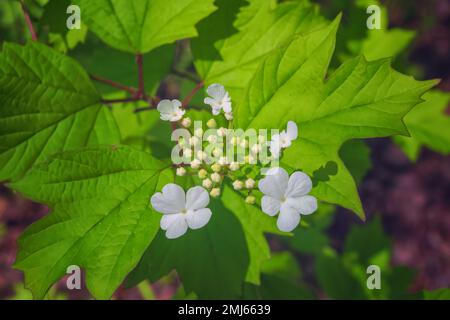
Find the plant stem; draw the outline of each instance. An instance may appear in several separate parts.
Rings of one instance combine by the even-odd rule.
[[[37,33],[36,33],[34,28],[28,11],[23,1],[24,0],[20,0],[21,7],[24,15],[25,21],[27,25],[33,41],[38,41]]]
[[[198,83],[190,93],[183,99],[182,103],[182,107],[184,108],[188,107],[187,106],[195,95],[204,85],[203,81],[199,83]]]
[[[116,88],[127,92],[133,94],[133,95],[137,93],[139,91],[135,88],[124,85],[120,83],[115,82],[111,80],[103,78],[98,76],[93,75],[89,75],[91,79]]]
[[[138,90],[135,94],[136,97],[143,97],[145,94],[144,74],[143,69],[143,56],[142,54],[138,54],[137,56],[136,54],[136,63],[138,67]]]
[[[101,102],[107,104],[121,103],[136,102],[141,100],[138,98],[131,97],[129,98],[111,99],[102,99]]]

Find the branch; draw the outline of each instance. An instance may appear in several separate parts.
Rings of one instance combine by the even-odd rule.
[[[33,41],[38,41],[37,33],[36,33],[34,28],[28,11],[23,1],[24,0],[20,0],[21,7],[24,15],[25,21],[27,25]]]
[[[120,83],[115,82],[111,80],[103,78],[98,76],[93,75],[89,75],[91,79],[116,88],[127,92],[134,95],[139,91],[135,88],[124,85]]]
[[[184,108],[188,107],[187,106],[195,95],[204,85],[204,83],[203,82],[199,82],[190,93],[183,99],[182,103],[182,107]]]
[[[136,102],[141,100],[141,99],[133,97],[129,98],[115,99],[102,99],[101,102],[105,104],[123,103]]]
[[[135,94],[135,97],[143,97],[145,94],[144,74],[143,69],[143,56],[142,54],[138,54],[136,57],[136,63],[138,67],[138,90]]]

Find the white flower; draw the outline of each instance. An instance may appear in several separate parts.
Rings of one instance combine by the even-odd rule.
[[[251,179],[253,178],[249,178],[245,181],[245,185],[247,189],[251,189],[254,188],[255,184],[255,180]]]
[[[159,102],[157,106],[157,109],[160,113],[160,118],[161,120],[174,122],[179,121],[182,117],[186,111],[181,109],[182,103],[178,100],[170,100],[164,99]]]
[[[184,176],[186,173],[186,169],[183,167],[178,167],[176,170],[176,175],[179,176]]]
[[[212,84],[207,88],[207,92],[210,97],[204,98],[204,103],[209,105],[212,107],[212,111],[213,115],[218,115],[222,109],[226,113],[232,113],[231,100],[228,93],[222,85],[218,84]]]
[[[220,172],[222,168],[222,166],[220,164],[216,163],[212,165],[211,168],[214,172]]]
[[[203,180],[202,184],[203,186],[204,187],[208,189],[210,189],[212,186],[212,182],[211,180],[207,178],[208,179]]]
[[[221,156],[223,152],[222,149],[218,148],[214,148],[213,152],[212,152],[214,157],[219,157]]]
[[[192,150],[190,149],[183,149],[183,156],[188,159],[190,159],[192,156]]]
[[[258,188],[264,195],[261,200],[262,211],[270,216],[274,216],[280,211],[277,222],[278,227],[281,231],[290,232],[300,223],[300,215],[307,215],[312,213],[317,210],[317,200],[315,197],[308,195],[312,187],[312,182],[308,175],[302,172],[295,172],[289,177],[288,173],[282,168],[271,168],[267,173],[266,177],[259,181]]]
[[[287,131],[283,130],[280,134],[277,134],[273,135],[270,143],[269,146],[271,153],[277,158],[278,158],[281,150],[290,146],[293,140],[296,140],[298,136],[298,130],[297,126],[294,121],[289,121],[287,125]]]
[[[170,239],[175,239],[186,233],[188,227],[192,229],[198,229],[206,225],[209,221],[212,214],[211,210],[205,207],[209,204],[209,196],[207,191],[201,187],[194,187],[189,189],[186,194],[182,188],[175,184],[168,184],[162,188],[162,193],[158,192],[151,197],[151,204],[155,210],[163,214],[160,223],[161,228],[166,231],[166,237]]]

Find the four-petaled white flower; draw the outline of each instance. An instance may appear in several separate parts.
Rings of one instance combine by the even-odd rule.
[[[207,88],[207,92],[210,97],[204,98],[204,103],[210,105],[212,108],[212,114],[217,115],[223,110],[225,114],[231,115],[232,113],[231,101],[230,97],[228,93],[222,85],[218,84],[212,84]]]
[[[295,172],[289,177],[288,173],[282,168],[275,167],[269,170],[266,177],[259,181],[258,188],[264,195],[261,200],[262,211],[270,216],[274,216],[280,211],[277,222],[278,227],[281,231],[290,232],[299,224],[301,215],[307,215],[312,213],[317,210],[317,200],[314,196],[308,195],[312,187],[312,182],[308,175],[302,172]]]
[[[182,118],[186,111],[182,109],[182,103],[178,100],[173,100],[163,99],[165,100],[161,100],[158,104],[157,109],[160,113],[160,119],[166,121],[174,122],[178,121]]]
[[[151,198],[151,204],[155,210],[163,214],[160,223],[161,228],[166,231],[166,237],[170,239],[174,239],[179,237],[186,233],[188,227],[192,229],[198,229],[206,225],[210,219],[212,213],[210,209],[205,207],[209,204],[210,199],[208,193],[204,188],[197,186],[189,189],[186,194],[180,186],[171,183],[164,186],[161,192],[154,194]]]
[[[287,131],[283,130],[280,134],[277,134],[273,135],[271,140],[269,144],[269,147],[271,152],[275,157],[279,157],[281,150],[288,147],[292,144],[292,141],[297,139],[298,135],[298,129],[296,123],[292,121],[289,121],[287,125]]]

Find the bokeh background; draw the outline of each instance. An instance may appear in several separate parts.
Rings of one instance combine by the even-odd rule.
[[[267,266],[263,279],[263,287],[256,297],[271,298],[423,298],[423,292],[450,287],[450,157],[423,147],[416,161],[411,161],[392,139],[365,140],[364,156],[370,161],[361,176],[360,193],[369,220],[365,225],[352,213],[340,208],[325,207],[320,217],[310,221],[311,228],[297,231],[293,239],[287,241],[276,237],[268,237],[275,257]],[[420,79],[440,78],[439,91],[450,92],[450,0],[397,0],[381,2],[389,16],[389,28],[398,28],[413,31],[411,38],[394,60],[394,66],[399,70]],[[103,47],[90,32],[81,38],[68,34],[61,22],[66,16],[58,14],[68,1],[54,1],[51,7],[44,1],[27,1],[34,22],[44,40],[59,50],[67,52],[98,73],[134,84],[134,73],[122,70],[121,64],[132,64],[133,57],[112,53],[102,66],[95,65],[97,60],[103,58]],[[12,268],[17,250],[17,239],[25,228],[48,212],[46,207],[29,201],[15,194],[4,185],[0,185],[0,299],[30,299],[31,295],[23,286],[22,274]],[[345,44],[349,38],[356,41],[365,37],[365,12],[353,1],[317,1],[323,5],[323,14],[331,18],[342,10],[344,14],[338,42]],[[194,297],[185,295],[176,274],[171,274],[156,283],[145,282],[132,289],[121,288],[115,293],[114,299],[164,299]],[[0,4],[0,42],[9,41],[23,43],[29,38],[18,1],[2,0]],[[380,295],[365,292],[365,271],[361,267],[368,261],[377,261],[387,268],[388,277],[386,285],[389,292]],[[152,79],[149,90],[158,90],[161,96],[179,96],[191,86],[170,75],[158,86],[159,78]],[[189,43],[182,42],[174,46],[165,47],[155,53],[155,58],[181,65],[190,64],[185,52]],[[52,299],[90,299],[88,291],[66,291],[63,280],[49,292]],[[349,47],[338,46],[333,65],[339,65],[339,56],[352,56]],[[356,261],[352,254],[356,252],[367,258]],[[246,289],[246,297],[252,297],[252,287]],[[297,279],[293,287],[291,278]],[[450,116],[448,108],[445,113]]]

